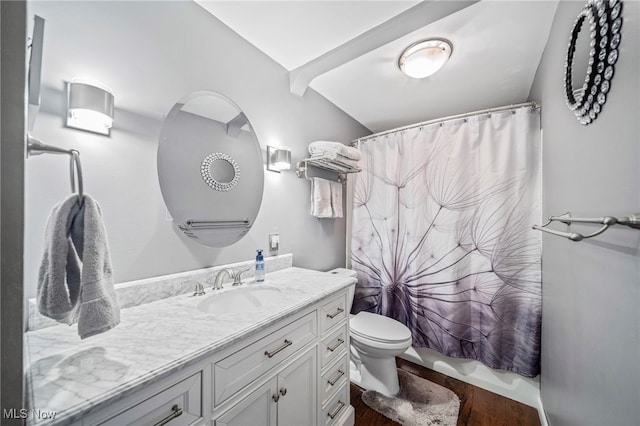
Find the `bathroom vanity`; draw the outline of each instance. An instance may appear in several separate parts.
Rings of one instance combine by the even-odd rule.
[[[122,310],[122,323],[109,332],[81,341],[77,335],[75,327],[57,326],[27,333],[29,353],[28,381],[29,409],[56,413],[54,420],[30,418],[28,424],[117,425],[314,425],[352,425],[354,414],[349,402],[348,327],[348,289],[356,280],[298,268],[290,268],[268,274],[265,284],[252,283],[215,292],[208,291],[205,296],[182,295]],[[219,299],[234,307],[216,314],[216,297],[237,292]],[[259,297],[267,291],[275,293],[277,297]]]

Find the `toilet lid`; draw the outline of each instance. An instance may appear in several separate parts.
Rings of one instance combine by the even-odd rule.
[[[398,321],[388,317],[368,312],[361,312],[350,319],[350,330],[352,334],[361,336],[373,340],[383,342],[399,342],[411,339],[411,332],[406,326]]]

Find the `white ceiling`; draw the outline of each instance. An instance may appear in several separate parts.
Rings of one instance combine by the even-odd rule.
[[[225,1],[194,0],[200,5],[240,35],[290,71],[308,62],[381,23],[416,4],[419,1],[379,1],[375,0],[339,1]]]
[[[330,70],[311,81],[311,87],[374,132],[444,116],[526,101],[546,42],[558,1],[507,1],[483,0],[381,46],[376,46],[367,53]],[[415,6],[417,1],[217,1],[195,0],[203,7],[240,35],[290,71],[302,66]],[[453,42],[453,53],[450,60],[440,72],[426,79],[416,80],[402,74],[397,67],[397,59],[403,49],[414,42],[429,37],[445,38]]]

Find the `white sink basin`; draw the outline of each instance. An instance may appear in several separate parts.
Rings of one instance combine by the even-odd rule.
[[[204,313],[213,314],[226,314],[231,313],[254,312],[277,304],[281,299],[281,290],[274,287],[268,287],[257,285],[250,287],[242,287],[211,295],[197,305],[197,309]]]

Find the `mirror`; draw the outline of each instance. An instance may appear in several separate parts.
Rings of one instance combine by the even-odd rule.
[[[199,91],[191,94],[174,105],[165,120],[160,138],[157,161],[160,186],[166,206],[176,225],[185,235],[204,245],[211,247],[224,247],[239,241],[251,228],[260,208],[263,193],[264,175],[262,156],[259,143],[248,119],[238,106],[221,94],[209,91]]]
[[[565,96],[568,107],[573,111],[581,124],[587,125],[594,121],[604,106],[614,73],[614,66],[618,59],[621,37],[622,15],[622,0],[590,0],[578,16],[571,31],[565,66]]]

